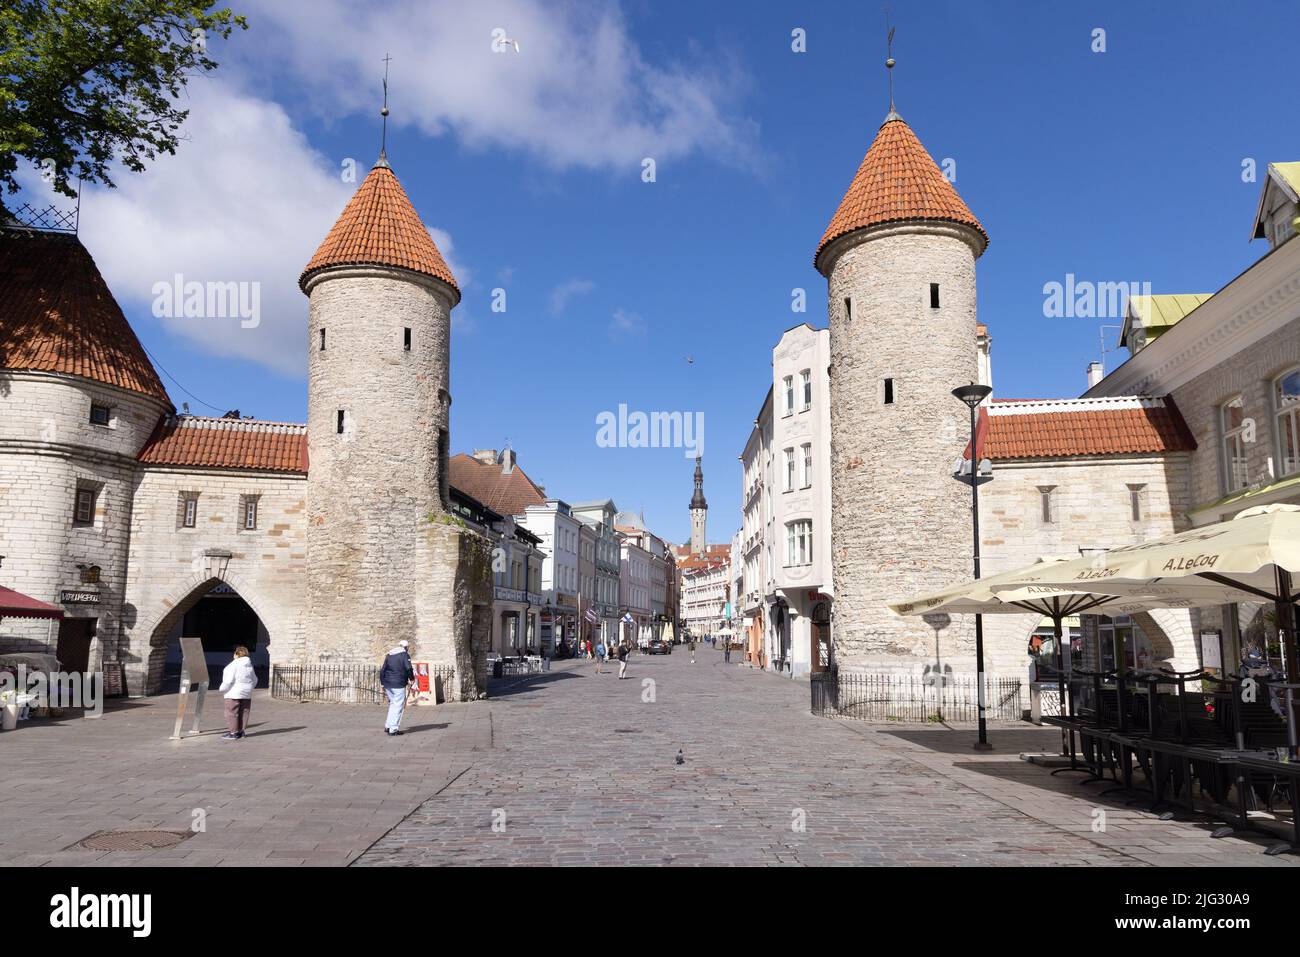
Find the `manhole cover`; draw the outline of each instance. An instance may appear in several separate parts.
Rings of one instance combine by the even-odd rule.
[[[139,831],[105,831],[96,833],[70,846],[67,850],[132,851],[143,851],[174,847],[190,836],[190,832],[178,832],[159,830],[143,830]]]

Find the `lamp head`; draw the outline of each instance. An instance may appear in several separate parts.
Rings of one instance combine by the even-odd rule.
[[[989,386],[972,383],[952,390],[952,394],[973,410],[993,391]]]

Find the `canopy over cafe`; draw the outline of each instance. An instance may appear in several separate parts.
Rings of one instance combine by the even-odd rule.
[[[64,620],[64,612],[59,607],[36,599],[0,585],[0,628],[6,619],[46,620],[49,624],[51,640],[43,647],[33,646],[30,651],[16,651],[0,655],[0,671],[16,675],[20,666],[30,671],[40,670],[45,672],[85,670],[84,666],[79,667],[75,658],[80,649],[64,647],[51,654],[50,649],[55,646],[58,624]]]

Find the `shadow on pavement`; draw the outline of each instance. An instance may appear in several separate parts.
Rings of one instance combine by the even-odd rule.
[[[581,678],[585,675],[571,671],[552,671],[531,675],[491,680],[488,689],[489,700],[521,695],[557,681]]]
[[[1018,727],[1000,728],[991,726],[988,730],[988,739],[995,753],[1018,754],[1025,752],[1037,753],[1044,752],[1052,753],[1060,751],[1060,730],[1054,728]],[[936,752],[951,754],[970,753],[978,736],[976,726],[966,727],[944,727],[931,729],[899,730],[878,729],[878,733],[898,738]]]
[[[955,762],[952,768],[973,772],[1053,794],[1086,801],[1090,807],[1101,807],[1124,812],[1148,815],[1153,826],[1159,822],[1150,808],[1152,800],[1150,790],[1143,787],[1143,776],[1134,771],[1135,790],[1102,794],[1118,786],[1119,782],[1108,777],[1102,780],[1090,779],[1072,772],[1069,777],[1053,777],[1049,769],[1024,761],[1001,761]],[[1224,818],[1215,816],[1208,799],[1198,791],[1196,805],[1200,813],[1192,814],[1182,808],[1175,808],[1175,820],[1206,832],[1207,850],[1214,844],[1208,833],[1224,826]],[[1277,837],[1256,831],[1238,830],[1233,833],[1234,838],[1259,846],[1261,850],[1277,842],[1279,837],[1286,839],[1287,831],[1276,823]],[[1166,804],[1161,810],[1171,809]],[[1058,825],[1068,823],[1053,821]]]

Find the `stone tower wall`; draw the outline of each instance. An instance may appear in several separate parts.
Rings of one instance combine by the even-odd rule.
[[[0,427],[0,555],[4,555],[3,582],[8,587],[63,608],[69,618],[96,618],[89,663],[91,671],[106,671],[110,693],[120,693],[119,647],[124,622],[133,496],[140,471],[136,456],[169,406],[161,400],[75,376],[37,372],[12,371],[0,374],[0,394],[5,414]],[[59,626],[46,620],[8,618],[0,622],[0,652],[56,652]],[[94,520],[84,525],[73,520],[78,488],[92,488],[97,494]],[[111,408],[109,425],[90,423],[91,403]],[[82,584],[80,565],[101,567],[99,584]],[[64,604],[59,600],[64,589],[95,600]]]
[[[977,379],[975,259],[981,247],[979,235],[966,227],[929,222],[873,228],[845,236],[826,250],[831,360],[832,557],[835,595],[833,636],[837,664],[843,670],[917,672],[939,657],[960,673],[974,671],[973,622],[965,616],[937,630],[918,618],[895,618],[885,603],[972,577],[971,489],[952,477],[953,465],[969,438],[969,413],[950,391]],[[930,306],[930,283],[940,284],[940,308]],[[884,379],[893,380],[893,404],[886,404]]]
[[[451,290],[437,281],[397,269],[342,267],[323,272],[309,281],[308,488],[307,565],[308,618],[306,655],[309,661],[372,664],[401,638],[416,643],[418,620],[414,598],[421,567],[417,547],[420,531],[444,514],[445,461],[450,398],[448,393]],[[405,349],[403,332],[411,329],[411,348]],[[338,411],[344,412],[343,434],[337,431]],[[324,351],[319,347],[322,328],[326,335]]]
[[[706,530],[707,510],[696,508],[690,510],[691,518],[691,552],[703,552],[706,548]]]

